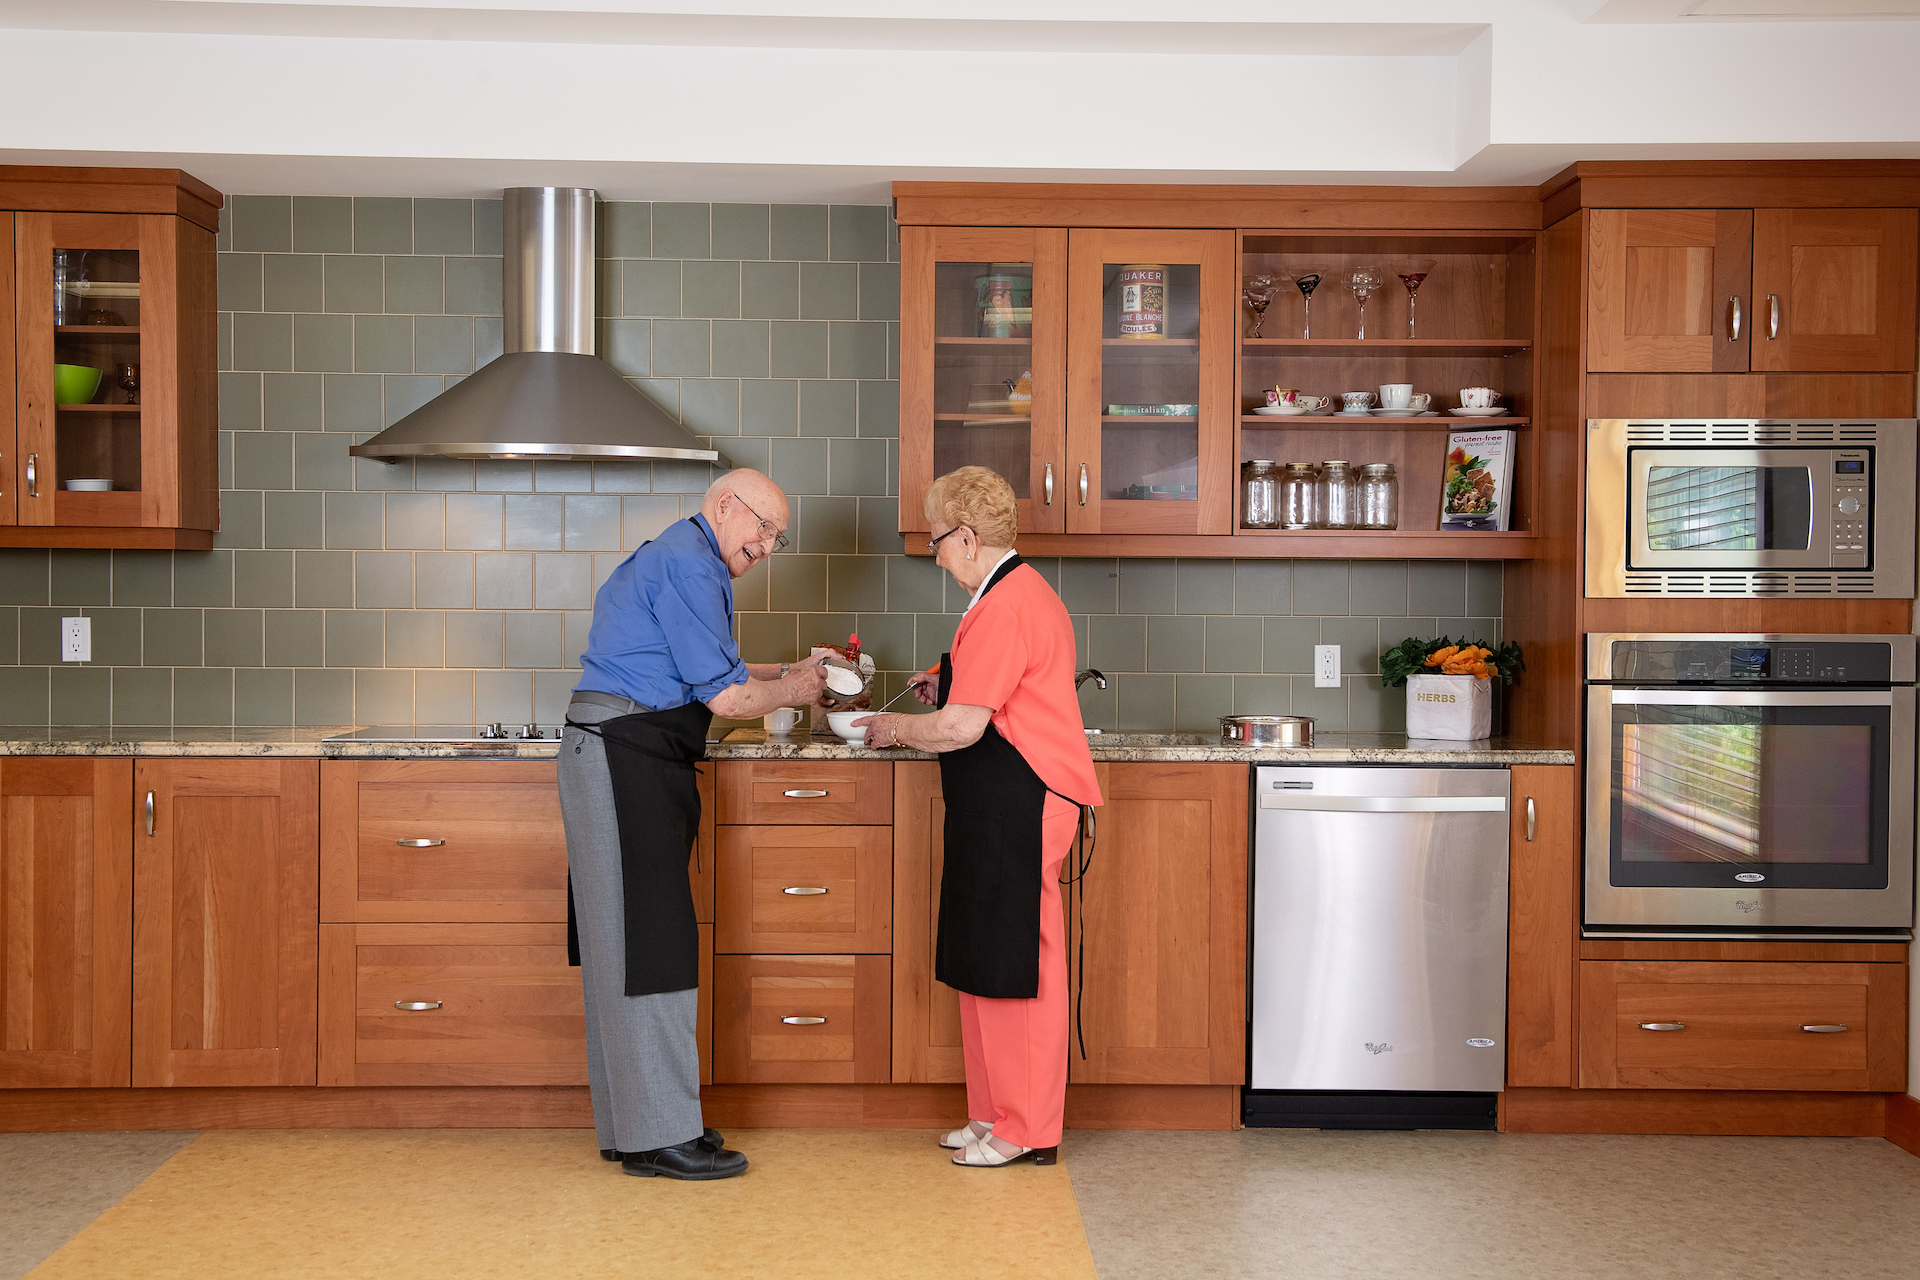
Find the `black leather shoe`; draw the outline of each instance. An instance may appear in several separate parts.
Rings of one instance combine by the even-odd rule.
[[[700,1138],[694,1140],[707,1149],[717,1151],[724,1147],[724,1137],[720,1132],[712,1128],[705,1128]],[[623,1153],[613,1149],[599,1149],[602,1159],[611,1162],[622,1162],[630,1153]]]
[[[646,1177],[661,1176],[683,1180],[716,1180],[736,1176],[747,1171],[748,1159],[741,1153],[723,1148],[707,1148],[703,1138],[651,1151],[626,1154],[622,1162],[623,1172],[629,1175]]]

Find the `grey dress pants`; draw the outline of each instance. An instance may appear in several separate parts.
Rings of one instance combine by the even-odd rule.
[[[625,933],[620,840],[604,744],[598,736],[568,726],[562,731],[558,778],[580,946],[590,1088],[598,1146],[628,1152],[647,1151],[687,1142],[702,1135],[703,1126],[698,1084],[697,989],[633,997],[625,996]],[[625,714],[611,707],[579,703],[569,707],[568,718],[589,725]]]

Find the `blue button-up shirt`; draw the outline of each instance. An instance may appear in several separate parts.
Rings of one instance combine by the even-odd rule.
[[[688,520],[677,521],[653,541],[645,543],[617,567],[597,593],[587,648],[582,658],[583,677],[576,688],[624,696],[657,710],[668,710],[694,701],[705,702],[726,688],[750,678],[733,635],[733,583],[713,532],[702,515]]]

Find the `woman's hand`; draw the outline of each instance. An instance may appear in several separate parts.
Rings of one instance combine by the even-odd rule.
[[[936,672],[919,672],[910,678],[909,685],[913,692],[913,696],[924,705],[933,706],[937,705],[937,694],[938,676]]]
[[[897,733],[897,723],[901,717],[896,713],[884,713],[862,718],[853,722],[853,727],[865,727],[864,746],[877,749],[900,745]]]

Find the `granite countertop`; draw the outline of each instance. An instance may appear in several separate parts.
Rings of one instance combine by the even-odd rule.
[[[559,751],[556,739],[478,743],[331,742],[324,739],[352,731],[352,726],[297,728],[70,727],[0,727],[0,756],[253,757],[317,757],[339,759],[553,759]],[[1574,765],[1574,753],[1503,738],[1471,742],[1408,738],[1401,733],[1321,732],[1311,748],[1255,748],[1221,744],[1217,736],[1194,733],[1126,733],[1100,733],[1089,741],[1096,762],[1357,763],[1391,764]],[[797,735],[787,740],[772,739],[760,729],[733,729],[708,749],[714,760],[934,760],[928,753],[898,749],[876,750],[846,745],[834,737]]]

